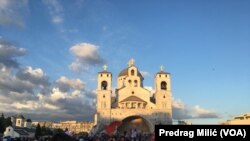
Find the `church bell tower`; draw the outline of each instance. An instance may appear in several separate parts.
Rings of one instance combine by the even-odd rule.
[[[158,72],[155,76],[155,101],[158,108],[160,110],[168,113],[168,115],[172,117],[172,100],[170,76],[170,73],[166,72],[163,71],[163,66],[160,67],[160,72]]]
[[[112,73],[111,73],[107,71],[107,67],[105,64],[103,67],[103,71],[98,73],[98,78],[97,95],[97,111],[99,111],[107,109],[111,109],[111,100],[112,88],[111,83],[112,85]]]

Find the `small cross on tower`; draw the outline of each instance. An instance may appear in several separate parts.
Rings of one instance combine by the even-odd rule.
[[[107,71],[107,65],[105,63],[103,66],[103,70],[106,71]]]
[[[161,64],[160,69],[161,72],[162,70],[163,72],[164,68]]]

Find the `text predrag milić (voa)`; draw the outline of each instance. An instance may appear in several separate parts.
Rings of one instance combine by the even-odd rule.
[[[227,125],[228,126],[214,125],[197,125],[199,126],[193,125],[186,125],[182,126],[174,125],[159,125],[161,126],[156,126],[156,130],[155,135],[156,133],[156,139],[171,139],[175,138],[188,139],[197,139],[197,140],[202,138],[207,137],[211,139],[218,139],[229,140],[230,138],[242,140],[248,140],[250,135],[250,126],[244,125],[231,126]]]

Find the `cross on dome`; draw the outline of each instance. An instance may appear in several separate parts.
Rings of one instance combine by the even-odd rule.
[[[128,63],[129,65],[129,67],[134,66],[134,64],[135,60],[132,58],[131,58]]]

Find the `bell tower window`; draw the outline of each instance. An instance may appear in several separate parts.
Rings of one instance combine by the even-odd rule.
[[[131,75],[134,76],[135,71],[132,69],[131,71]]]
[[[134,80],[134,86],[137,87],[138,86],[137,82],[138,84],[137,80]]]
[[[166,90],[167,88],[167,83],[164,81],[162,81],[161,84],[161,90]]]
[[[103,90],[107,90],[108,83],[106,82],[108,81],[102,81],[101,86],[102,91]]]
[[[129,86],[132,86],[132,82],[133,81],[129,80],[128,81]]]

